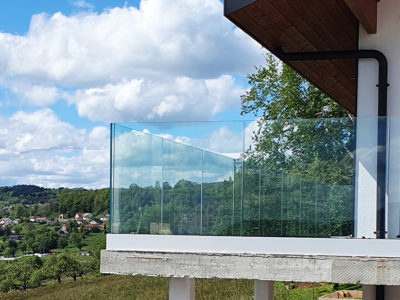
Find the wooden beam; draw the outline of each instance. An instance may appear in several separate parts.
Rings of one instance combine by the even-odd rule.
[[[375,34],[377,31],[377,0],[344,0],[347,5],[367,32],[367,33],[371,34]]]

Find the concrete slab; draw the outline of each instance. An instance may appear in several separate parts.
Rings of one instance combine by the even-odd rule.
[[[320,282],[343,283],[359,283],[367,285],[400,285],[400,258],[343,256],[299,255],[279,255],[234,253],[230,254],[214,253],[188,253],[166,252],[150,252],[103,250],[101,254],[101,272],[113,274],[194,278],[218,278],[249,279],[275,281]]]
[[[369,239],[339,238],[304,238],[282,237],[254,237],[232,236],[204,236],[170,235],[130,234],[107,234],[107,250],[139,251],[142,252],[166,252],[189,253],[238,253],[286,255],[307,255],[340,256],[381,257],[389,257],[400,258],[400,239],[394,239],[389,240]]]

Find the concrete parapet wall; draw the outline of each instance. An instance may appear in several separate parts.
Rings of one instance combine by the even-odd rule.
[[[244,254],[192,253],[150,252],[103,250],[101,254],[101,273],[171,277],[253,279],[275,281],[320,282],[345,283],[358,283],[370,285],[400,285],[400,258],[381,258],[322,256],[290,255],[266,255]]]

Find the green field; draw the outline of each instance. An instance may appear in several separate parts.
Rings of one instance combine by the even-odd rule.
[[[89,278],[81,279],[75,282],[66,280],[60,285],[53,281],[49,282],[44,286],[37,288],[24,291],[15,291],[4,294],[0,293],[0,299],[39,299],[43,300],[94,299],[98,300],[121,299],[168,299],[168,278],[150,277],[126,276],[109,275],[96,278]],[[253,299],[253,282],[249,280],[207,279],[196,279],[196,299]],[[286,285],[280,282],[275,282],[275,300],[308,300],[315,299],[319,296],[331,292],[333,288],[333,284],[322,284],[313,288],[309,288],[287,289]],[[349,288],[349,286],[340,286],[337,288]]]

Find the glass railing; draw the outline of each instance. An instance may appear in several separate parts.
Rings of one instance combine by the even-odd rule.
[[[272,121],[263,120],[230,122],[159,123],[111,124],[111,233],[247,236],[294,236],[311,237],[354,236],[355,223],[355,198],[357,186],[355,173],[356,167],[355,149],[357,120],[353,118],[323,119]],[[376,160],[376,144],[361,143],[363,147],[360,156],[372,156]]]

